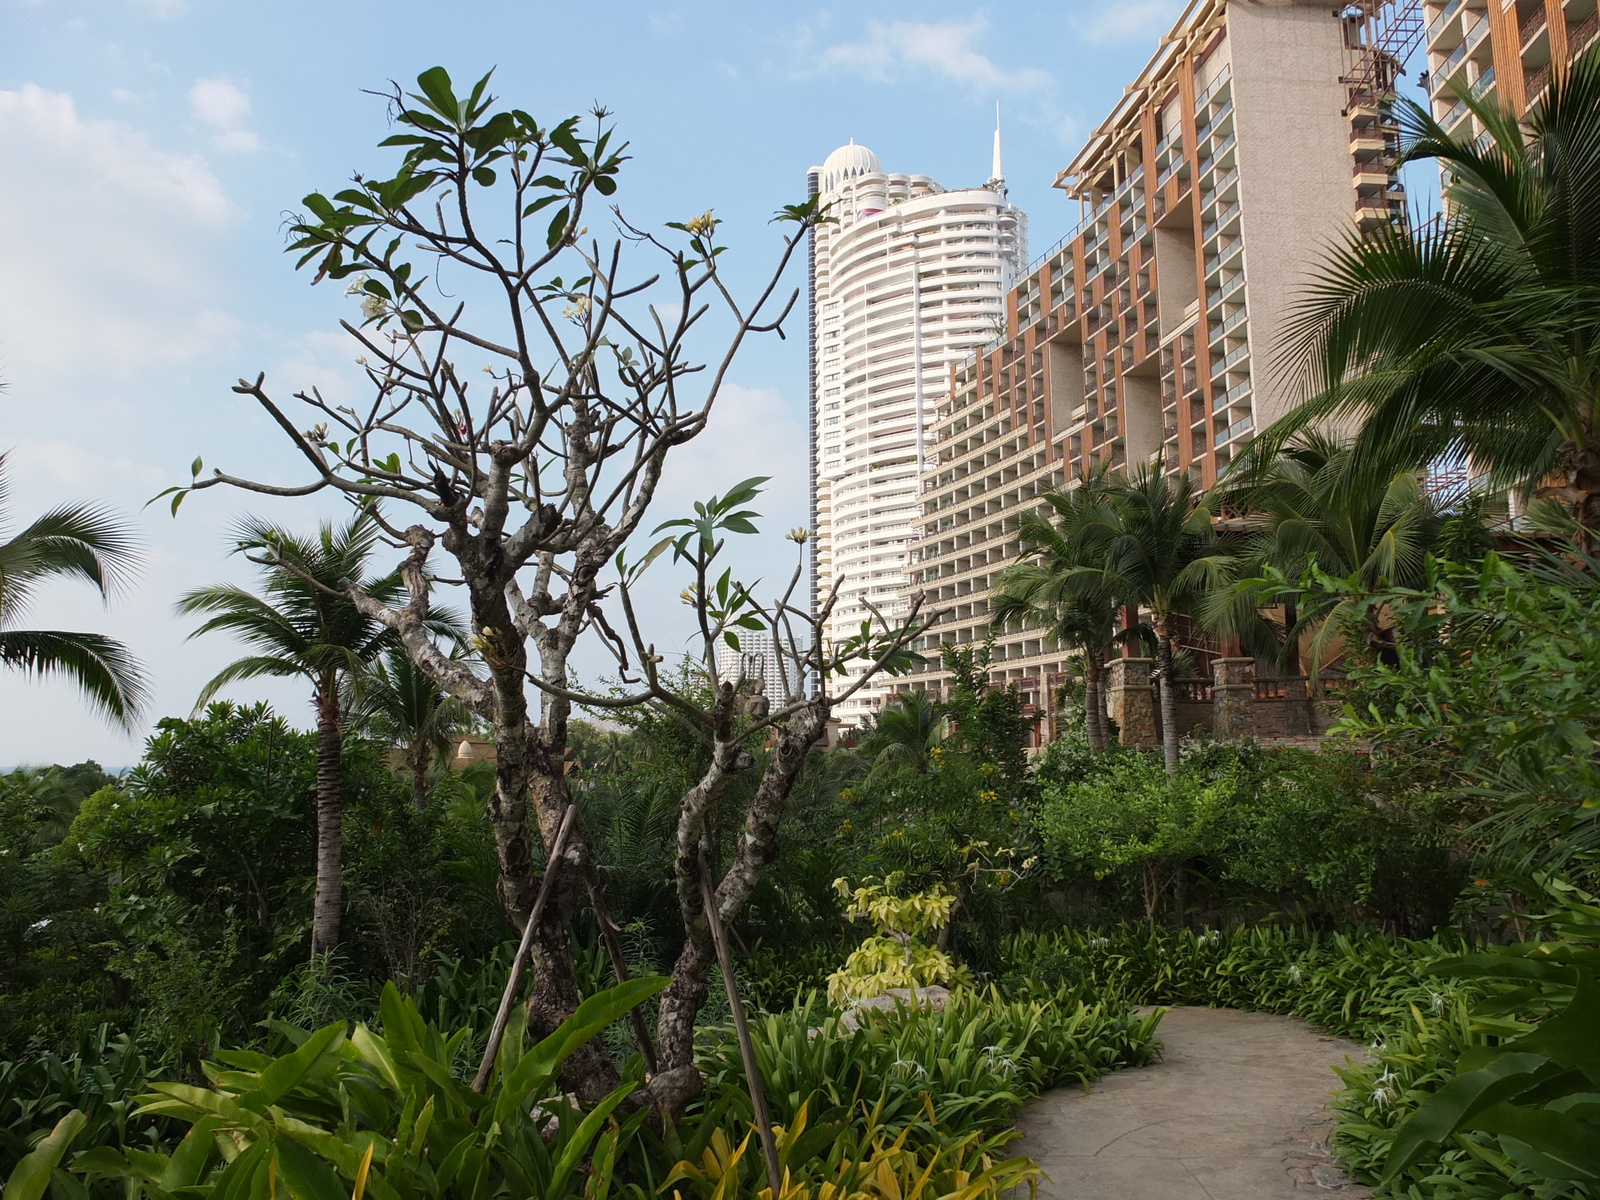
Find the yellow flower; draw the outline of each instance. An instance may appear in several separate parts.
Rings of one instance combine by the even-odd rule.
[[[986,790],[979,793],[979,799],[981,803],[986,804],[993,802],[997,799],[997,793],[992,790]]]

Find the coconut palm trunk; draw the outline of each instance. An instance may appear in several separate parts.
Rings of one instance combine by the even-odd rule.
[[[431,748],[424,745],[415,748],[410,765],[412,773],[412,790],[414,807],[419,811],[425,810],[428,802],[427,777],[431,761]]]
[[[1179,756],[1179,743],[1173,675],[1173,643],[1170,630],[1170,615],[1158,614],[1154,619],[1158,642],[1158,700],[1160,707],[1164,758],[1166,771],[1169,776],[1177,776]]]
[[[1102,694],[1103,669],[1096,653],[1091,649],[1085,648],[1085,726],[1088,743],[1095,753],[1104,753],[1108,738]]]
[[[340,938],[342,903],[342,836],[343,814],[341,771],[342,742],[337,673],[326,671],[319,682],[315,703],[318,721],[316,792],[317,833],[316,838],[316,868],[311,941],[312,960],[336,950]]]

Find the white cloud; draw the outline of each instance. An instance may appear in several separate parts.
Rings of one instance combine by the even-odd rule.
[[[1099,5],[1093,18],[1075,22],[1084,40],[1093,45],[1105,45],[1158,38],[1170,28],[1182,7],[1181,0],[1119,0],[1113,4]]]
[[[983,19],[961,22],[869,21],[866,40],[835,45],[823,50],[818,61],[824,69],[846,69],[888,81],[915,70],[928,71],[987,94],[1047,92],[1054,84],[1050,73],[1033,67],[1003,68],[977,49],[973,43],[989,27]]]
[[[259,149],[259,137],[245,127],[251,115],[252,105],[248,94],[232,82],[223,78],[197,79],[188,92],[191,107],[196,117],[217,131],[213,140],[218,147],[226,150],[247,152]]]
[[[0,91],[0,162],[6,163],[6,186],[0,189],[0,228],[10,231],[0,244],[0,365],[21,393],[25,383],[74,375],[122,378],[150,366],[190,361],[232,334],[236,326],[221,304],[223,282],[217,275],[217,240],[238,220],[238,211],[202,158],[162,151],[125,123],[84,119],[70,94],[47,92],[30,83],[17,91]]]

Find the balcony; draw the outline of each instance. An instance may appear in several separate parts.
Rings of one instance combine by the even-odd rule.
[[[1600,9],[1597,9],[1569,32],[1569,55],[1574,57],[1588,47],[1600,33]]]
[[[1391,174],[1386,162],[1366,160],[1359,160],[1352,164],[1352,182],[1357,189],[1386,188],[1391,181]]]
[[[1519,38],[1521,48],[1525,51],[1533,40],[1548,27],[1547,14],[1542,6],[1535,9],[1519,26]]]
[[[1426,35],[1426,42],[1429,47],[1433,47],[1445,27],[1461,8],[1464,0],[1451,0],[1438,16],[1429,24]]]
[[[1495,85],[1495,72],[1492,65],[1481,74],[1476,82],[1472,85],[1471,94],[1474,99],[1480,99]]]
[[[1432,74],[1429,86],[1432,93],[1436,94],[1440,92],[1451,75],[1461,64],[1469,53],[1482,41],[1489,31],[1488,15],[1484,13],[1463,40],[1440,65]]]

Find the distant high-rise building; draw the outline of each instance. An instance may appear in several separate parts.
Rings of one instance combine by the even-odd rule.
[[[920,513],[919,481],[934,404],[947,391],[950,368],[1004,331],[1005,296],[1026,261],[1026,216],[1006,199],[997,128],[991,177],[983,187],[947,191],[926,176],[885,173],[875,153],[851,142],[808,171],[809,191],[822,196],[835,222],[816,227],[811,248],[810,317],[812,365],[812,591],[816,607],[838,586],[838,599],[823,634],[832,643],[851,637],[875,610],[890,622],[904,615],[908,536]],[[884,687],[876,684],[859,692],[835,712],[846,725],[855,725],[876,709]]]
[[[771,703],[778,707],[789,694],[803,694],[803,683],[798,676],[799,667],[792,659],[780,661],[779,645],[770,634],[740,630],[737,635],[739,642],[738,651],[727,645],[719,645],[717,653],[718,676],[721,681],[737,683],[760,679],[765,687],[765,693]]]
[[[1414,1],[1331,7],[1321,0],[1191,0],[1156,54],[1056,183],[1083,209],[1081,223],[1028,268],[1007,300],[1006,337],[957,366],[927,431],[928,452],[911,571],[934,607],[948,611],[921,647],[932,658],[941,645],[980,643],[993,632],[989,594],[995,575],[1017,556],[1013,521],[1048,489],[1069,487],[1098,464],[1128,470],[1155,460],[1209,488],[1253,437],[1299,401],[1298,381],[1281,354],[1293,310],[1328,246],[1353,230],[1405,220],[1405,195],[1393,166],[1395,78],[1424,33]],[[1040,629],[1016,625],[997,633],[990,682],[1016,684],[1029,701],[1048,708],[1076,653]],[[946,677],[936,668],[890,686],[939,690]],[[1203,663],[1215,648],[1198,637],[1189,647]]]

